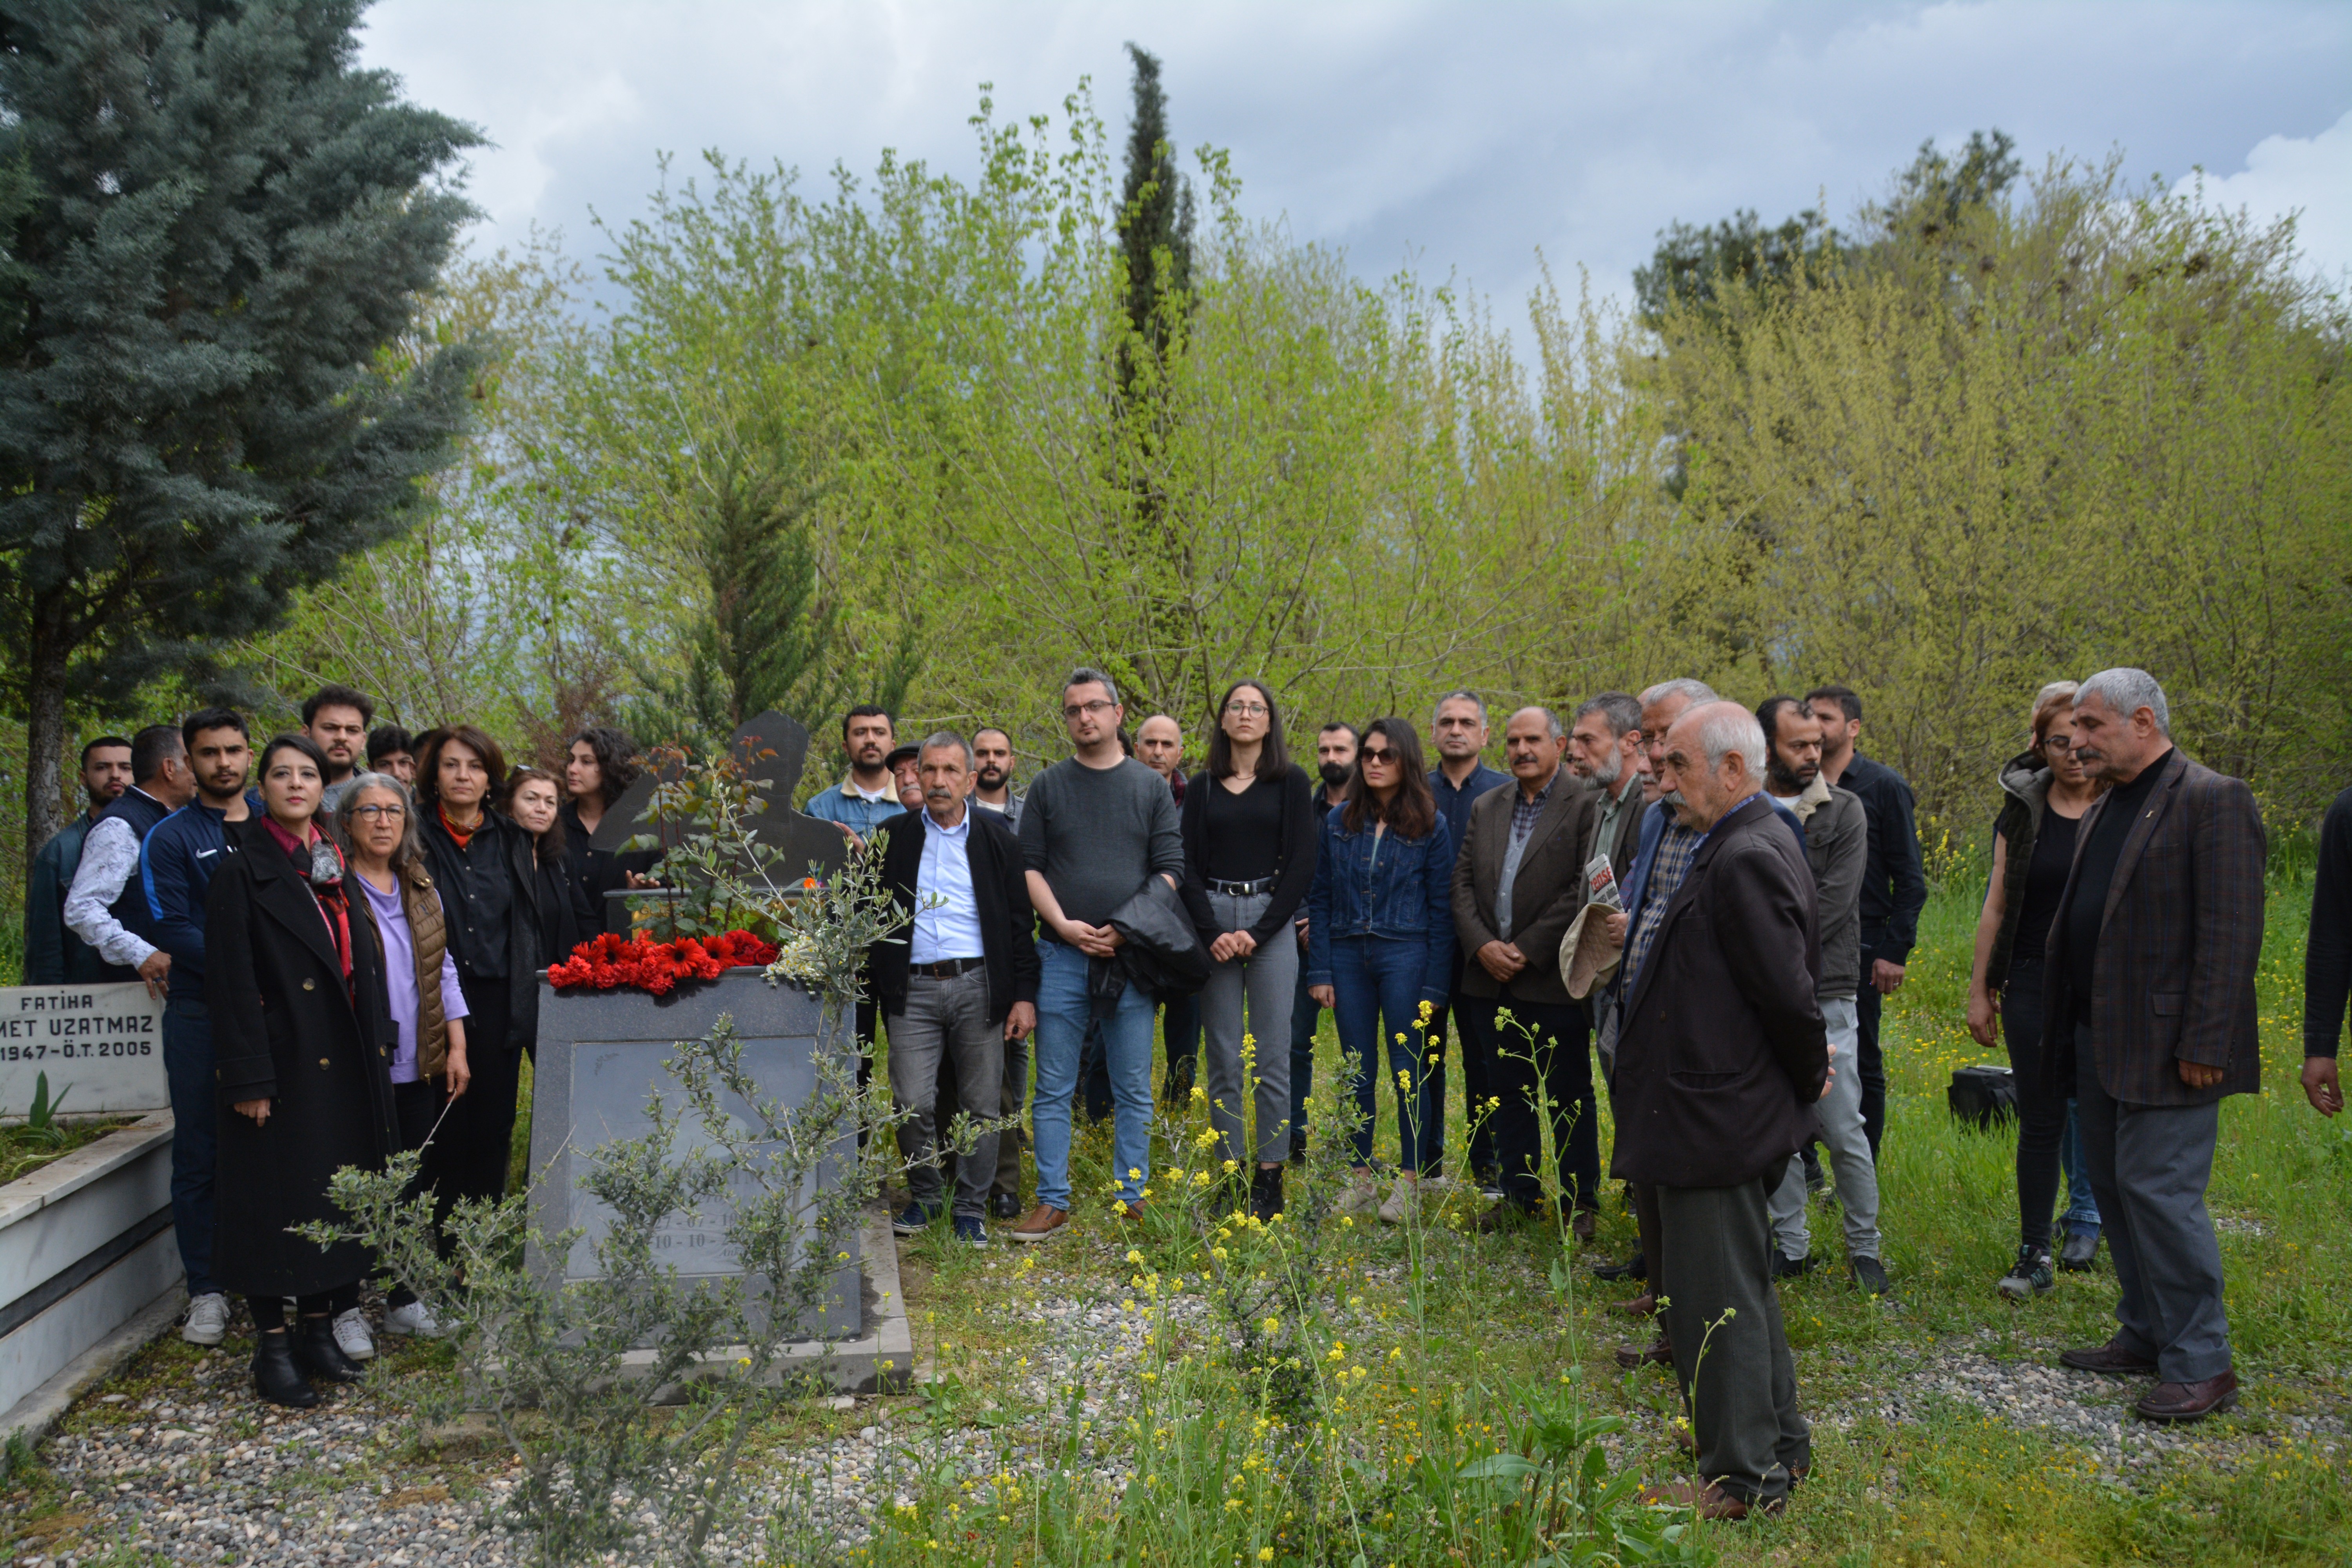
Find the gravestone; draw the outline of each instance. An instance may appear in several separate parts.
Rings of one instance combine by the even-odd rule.
[[[846,863],[846,840],[837,826],[802,815],[791,804],[807,757],[810,741],[806,729],[792,717],[771,709],[738,728],[730,741],[730,752],[748,779],[767,781],[761,794],[766,807],[749,823],[761,843],[782,853],[775,872],[794,880],[808,873],[825,878]],[[592,848],[617,852],[640,834],[660,837],[661,826],[646,819],[656,790],[671,776],[665,771],[648,767],[607,811],[590,840]],[[604,929],[616,931],[627,930],[627,891],[608,893]]]
[[[169,1109],[170,1101],[162,1043],[163,1003],[151,998],[143,983],[135,981],[77,985],[0,987],[0,1118],[22,1119],[33,1102],[41,1075],[47,1075],[50,1099],[62,1114],[131,1113]]]
[[[542,983],[532,1109],[532,1219],[540,1234],[550,1237],[577,1224],[585,1233],[562,1259],[533,1254],[529,1266],[550,1284],[596,1277],[594,1243],[605,1235],[610,1211],[578,1185],[590,1156],[603,1143],[641,1136],[649,1130],[646,1102],[658,1089],[673,1110],[684,1109],[683,1093],[666,1066],[674,1042],[707,1035],[722,1013],[731,1014],[743,1046],[743,1063],[765,1097],[794,1107],[806,1102],[815,1087],[818,1053],[836,1053],[845,1061],[853,1042],[838,1025],[828,1037],[818,999],[795,986],[769,984],[756,969],[736,969],[709,982],[688,982],[663,997],[635,991],[555,990]],[[717,1210],[674,1215],[657,1235],[655,1256],[688,1280],[725,1279],[740,1271],[723,1234],[727,1215]],[[797,1326],[810,1338],[847,1339],[860,1331],[863,1294],[859,1238],[854,1232],[835,1247],[843,1257],[821,1304]],[[824,1162],[803,1196],[839,1181],[856,1158],[854,1131],[848,1131]],[[689,1110],[677,1133],[677,1153],[707,1136]],[[755,1125],[750,1107],[721,1100],[739,1126]]]

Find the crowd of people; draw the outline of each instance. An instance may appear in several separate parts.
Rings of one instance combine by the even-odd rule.
[[[1140,1219],[1152,1165],[1155,1037],[1165,1097],[1203,1100],[1230,1205],[1267,1224],[1285,1213],[1285,1171],[1306,1157],[1317,1026],[1331,1012],[1352,1119],[1340,1212],[1400,1224],[1433,1192],[1476,1188],[1482,1230],[1552,1218],[1590,1240],[1609,1178],[1622,1182],[1640,1249],[1600,1272],[1640,1286],[1626,1310],[1655,1324],[1620,1361],[1673,1367],[1691,1405],[1696,1507],[1721,1518],[1780,1508],[1811,1463],[1775,1283],[1819,1268],[1808,1213],[1832,1181],[1852,1285],[1887,1296],[1878,1169],[1888,1132],[1880,1005],[1902,986],[1927,893],[1909,787],[1861,750],[1862,701],[1838,684],[1742,708],[1691,678],[1501,716],[1501,772],[1486,765],[1493,719],[1475,692],[1450,691],[1430,714],[1434,764],[1408,718],[1325,722],[1302,766],[1270,686],[1236,680],[1215,705],[1201,769],[1187,775],[1185,726],[1152,713],[1132,730],[1115,680],[1082,668],[1060,691],[1068,752],[1016,789],[1013,736],[998,727],[900,741],[889,712],[861,705],[840,722],[847,773],[803,808],[881,856],[880,877],[908,923],[871,952],[861,1060],[884,1038],[909,1186],[901,1235],[946,1220],[960,1242],[1048,1243],[1070,1222],[1075,1119],[1109,1119],[1115,1219]],[[299,1406],[375,1352],[356,1294],[370,1260],[285,1235],[326,1212],[325,1175],[370,1153],[426,1147],[422,1180],[445,1202],[504,1191],[520,1055],[533,1047],[540,969],[600,927],[604,898],[649,868],[590,843],[635,768],[625,735],[591,728],[572,741],[563,776],[517,766],[477,727],[374,728],[367,697],[331,685],[257,753],[244,719],[220,709],[84,748],[90,811],[39,855],[27,914],[28,983],[140,978],[165,994],[165,1053],[176,1120],[173,1197],[195,1343],[222,1340],[231,1290],[252,1302],[260,1394]],[[2154,1381],[2137,1408],[2154,1420],[2192,1420],[2235,1402],[2219,1253],[2204,1205],[2222,1098],[2258,1087],[2254,971],[2262,935],[2265,836],[2250,791],[2175,750],[2166,695],[2146,671],[2118,668],[2042,689],[2031,704],[2028,747],[2006,764],[1967,1013],[1979,1043],[2006,1043],[2019,1104],[2017,1258],[1991,1289],[2025,1302],[2107,1249],[2122,1289],[2114,1337],[2067,1363]],[[2334,1058],[2352,982],[2352,790],[2324,823],[2307,971],[2304,1090],[2324,1115],[2342,1108]],[[431,1312],[404,1291],[388,1301],[388,1332],[432,1334]],[[959,1152],[945,1139],[959,1113],[990,1128]],[[1462,1121],[1449,1129],[1448,1067],[1462,1077]],[[1604,1162],[1598,1100],[1606,1094],[1615,1134]],[[1024,1109],[1034,1188],[1024,1196]]]

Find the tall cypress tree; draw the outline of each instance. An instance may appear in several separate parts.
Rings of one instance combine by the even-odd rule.
[[[360,0],[0,0],[0,636],[10,657],[6,694],[27,722],[27,854],[58,828],[68,700],[119,706],[143,682],[167,671],[208,683],[223,645],[276,622],[295,589],[404,528],[425,500],[417,479],[445,461],[464,422],[478,356],[463,343],[393,355],[472,210],[441,175],[480,136],[463,123],[401,101],[394,77],[356,68]]]
[[[1131,42],[1127,47],[1133,63],[1133,117],[1127,146],[1120,242],[1127,264],[1128,316],[1135,330],[1159,349],[1166,347],[1171,324],[1161,318],[1157,300],[1164,267],[1166,286],[1180,292],[1189,287],[1194,212],[1190,183],[1176,170],[1173,147],[1169,141],[1166,98],[1160,84],[1160,61]]]

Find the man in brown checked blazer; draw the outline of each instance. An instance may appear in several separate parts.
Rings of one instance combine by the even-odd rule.
[[[1470,1051],[1477,1054],[1494,1108],[1497,1152],[1506,1205],[1524,1215],[1540,1200],[1538,1100],[1549,1100],[1562,1184],[1580,1239],[1592,1235],[1601,1174],[1587,1011],[1568,994],[1559,966],[1559,942],[1583,904],[1582,854],[1599,799],[1563,765],[1566,738],[1555,714],[1535,706],[1513,713],[1504,739],[1514,785],[1488,791],[1473,803],[1454,870],[1453,911],[1463,959],[1462,995],[1454,1003]]]
[[[2154,1373],[2159,1381],[2136,1407],[2150,1420],[2193,1421],[2237,1402],[2223,1302],[2222,1262],[2205,1203],[2222,1097],[2259,1089],[2255,973],[2263,925],[2265,835],[2249,786],[2188,760],[2171,745],[2166,695],[2147,671],[2122,667],[2095,674],[2076,692],[2070,743],[2089,772],[2111,786],[2083,817],[2073,867],[2048,938],[2045,1040],[2074,1046],[2043,1052],[2045,1081],[2077,1100],[2085,1162],[2121,1287],[2117,1331],[2105,1346],[2063,1352],[2066,1365],[2116,1374]]]

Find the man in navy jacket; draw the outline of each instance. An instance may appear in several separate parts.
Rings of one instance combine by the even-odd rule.
[[[202,1345],[219,1344],[226,1328],[227,1301],[211,1275],[216,1145],[215,1077],[211,1022],[205,990],[205,906],[210,881],[223,857],[233,852],[224,824],[246,819],[256,804],[244,793],[251,756],[246,721],[227,709],[209,709],[190,716],[181,728],[195,785],[194,798],[157,824],[142,845],[140,875],[157,946],[170,955],[169,993],[163,1016],[164,1056],[174,1115],[172,1191],[174,1225],[191,1302],[183,1339]]]

